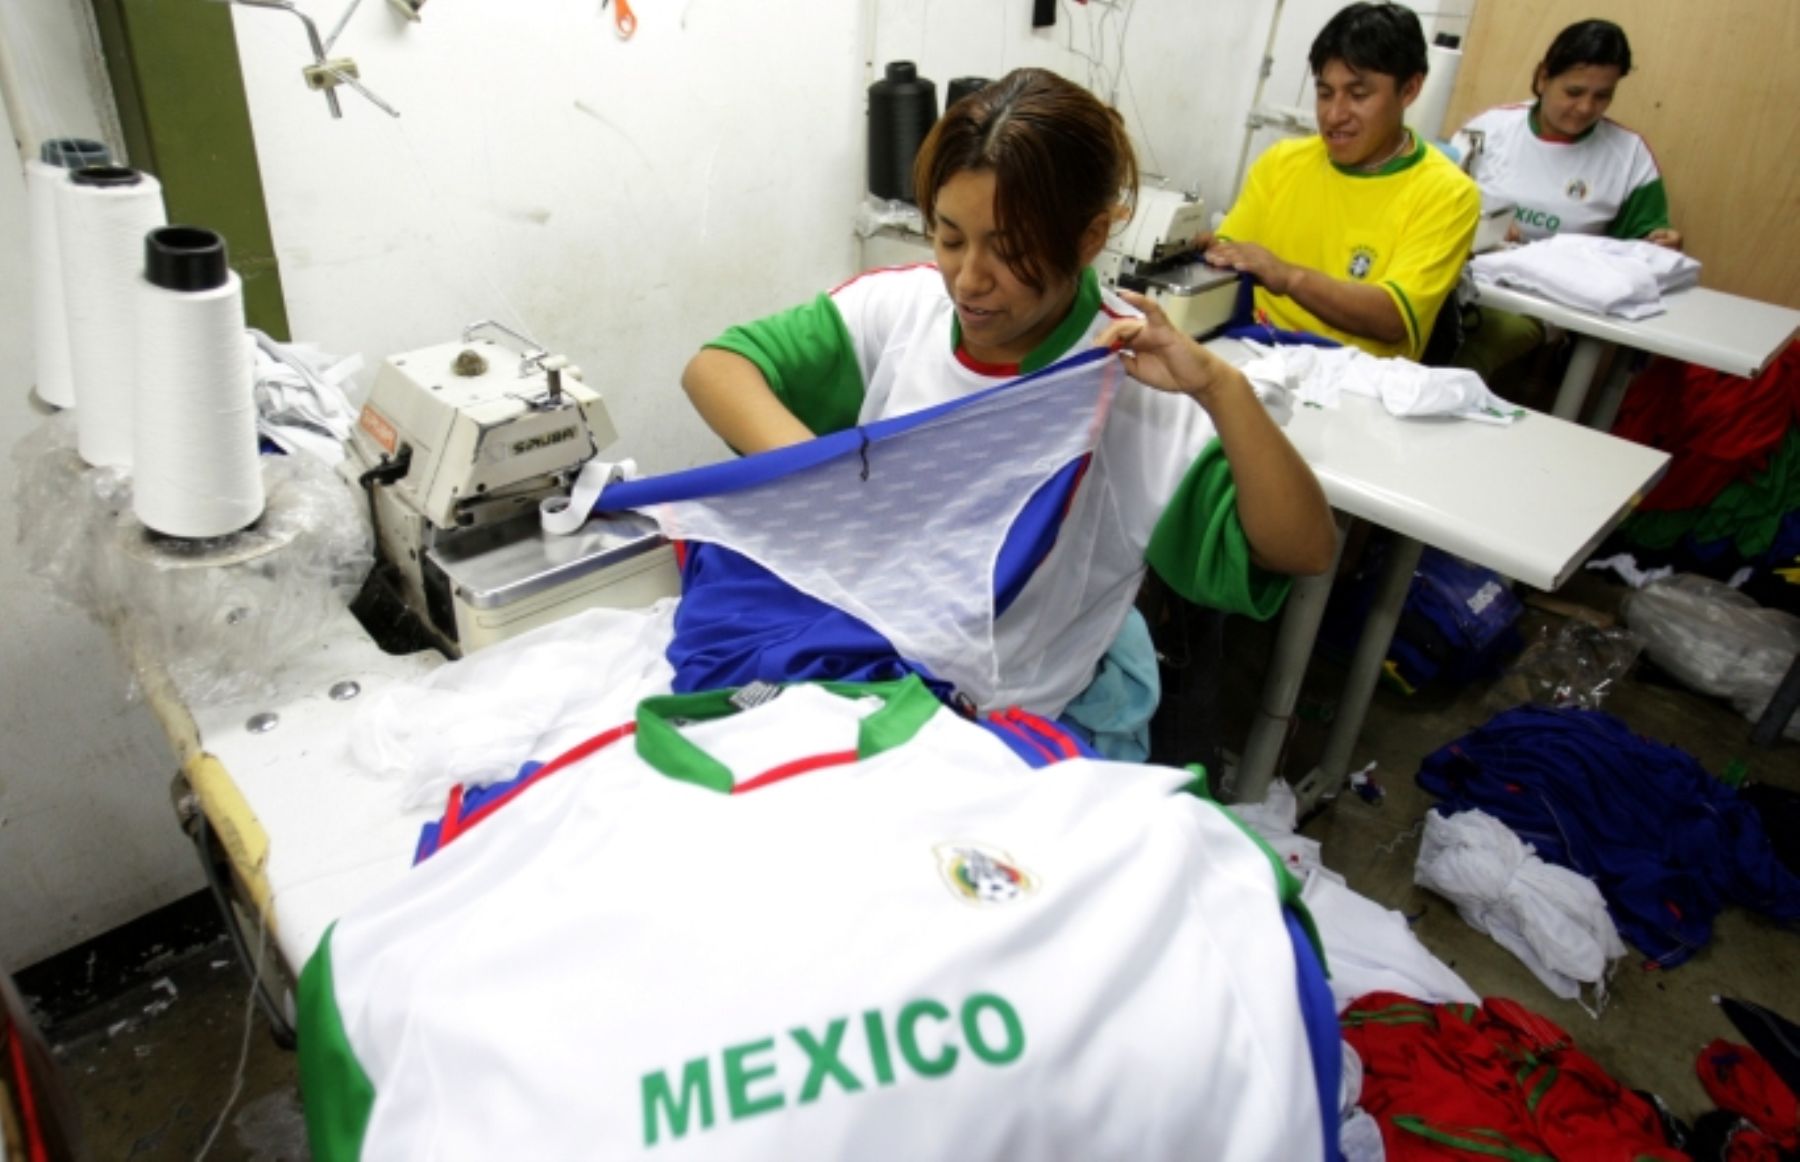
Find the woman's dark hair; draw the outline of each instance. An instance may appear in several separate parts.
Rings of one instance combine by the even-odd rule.
[[[1586,65],[1618,67],[1621,78],[1631,71],[1631,53],[1627,37],[1618,25],[1606,20],[1590,19],[1568,26],[1555,38],[1533,76],[1533,93],[1538,94],[1538,75],[1550,79],[1576,68]]]
[[[1080,241],[1095,217],[1134,204],[1138,185],[1137,160],[1120,116],[1085,89],[1045,69],[1024,68],[1012,72],[952,106],[923,141],[914,165],[915,197],[927,227],[936,229],[935,198],[948,179],[963,171],[992,171],[995,175],[995,225],[1005,243],[1003,253],[1011,272],[1027,285],[1041,292],[1052,277],[1074,278],[1081,266]]]
[[[1376,72],[1394,77],[1397,87],[1428,72],[1426,43],[1418,16],[1410,9],[1396,4],[1359,2],[1341,9],[1323,27],[1311,46],[1308,59],[1315,78],[1332,59],[1341,60],[1355,72]]]

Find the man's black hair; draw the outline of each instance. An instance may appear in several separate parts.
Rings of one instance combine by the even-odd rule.
[[[1418,17],[1412,10],[1398,4],[1359,2],[1342,9],[1329,20],[1312,44],[1308,60],[1313,74],[1318,77],[1330,60],[1341,60],[1355,72],[1376,72],[1394,77],[1397,87],[1428,71],[1426,43]]]
[[[1628,39],[1620,27],[1610,21],[1591,19],[1568,26],[1555,38],[1540,65],[1545,79],[1553,78],[1574,68],[1586,65],[1618,67],[1622,77],[1631,71],[1631,54]]]

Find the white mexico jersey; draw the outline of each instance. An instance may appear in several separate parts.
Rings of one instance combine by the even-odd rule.
[[[1319,986],[1317,965],[1284,907],[1271,858],[1217,806],[1178,791],[1187,776],[1174,770],[1076,759],[1033,771],[992,734],[939,708],[915,678],[881,687],[790,687],[775,701],[724,719],[724,693],[649,700],[630,734],[543,779],[335,926],[308,967],[302,989],[303,1092],[318,1158],[1121,1158],[1296,1159],[1325,1157],[1320,1077],[1336,1089],[1335,1064],[1315,1069],[1303,985]],[[1323,1038],[1335,1062],[1336,1031],[1326,995]]]
[[[1482,143],[1469,173],[1481,188],[1484,206],[1515,205],[1519,231],[1528,242],[1560,233],[1604,234],[1634,193],[1662,179],[1653,156],[1641,135],[1603,118],[1590,133],[1575,141],[1545,140],[1531,130],[1531,105],[1501,106],[1478,115],[1464,128],[1463,135],[1482,134]]]
[[[1090,467],[1051,551],[1009,609],[995,622],[995,642],[1004,683],[993,704],[1025,706],[1053,718],[1093,680],[1095,665],[1117,638],[1145,572],[1144,551],[1159,518],[1196,457],[1217,437],[1208,413],[1190,397],[1154,390],[1125,376],[1113,403]],[[834,291],[831,296],[850,336],[866,387],[860,422],[908,414],[989,388],[1018,374],[1018,368],[968,362],[950,340],[954,308],[935,265],[869,271]],[[1107,289],[1098,289],[1098,306],[1070,350],[1086,350],[1115,319],[1138,317],[1139,312]]]

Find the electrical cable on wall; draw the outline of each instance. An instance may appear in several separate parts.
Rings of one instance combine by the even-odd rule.
[[[1138,107],[1125,60],[1126,41],[1136,6],[1134,0],[1083,0],[1081,7],[1088,17],[1083,23],[1087,42],[1086,49],[1076,47],[1075,39],[1076,10],[1068,0],[1061,0],[1066,20],[1065,48],[1072,55],[1087,64],[1087,87],[1103,101],[1124,115],[1119,99],[1121,86],[1127,92],[1137,127],[1136,138],[1143,143],[1145,153],[1154,171],[1160,173],[1162,168],[1148,133],[1147,125]]]

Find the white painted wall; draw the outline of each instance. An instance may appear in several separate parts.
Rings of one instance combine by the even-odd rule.
[[[176,766],[156,722],[141,704],[127,702],[122,670],[105,634],[84,618],[58,605],[40,583],[25,573],[16,544],[13,461],[7,454],[0,466],[0,673],[5,677],[0,702],[0,952],[0,971],[15,971],[203,886],[197,862],[177,826],[167,791]],[[0,8],[0,107],[13,138],[31,153],[46,135],[76,135],[116,140],[110,106],[77,5],[37,3]],[[30,290],[27,255],[28,215],[19,155],[0,149],[0,270],[10,274],[0,279],[0,446],[9,451],[41,422],[26,401],[33,378]]]
[[[730,325],[807,299],[852,273],[856,251],[849,217],[862,183],[860,6],[838,0],[797,0],[780,6],[715,0],[639,4],[637,35],[623,42],[597,0],[430,4],[420,24],[404,24],[385,3],[363,3],[332,53],[353,56],[367,84],[403,114],[393,120],[349,92],[341,122],[300,81],[305,43],[299,22],[275,12],[233,9],[262,173],[293,334],[341,353],[361,352],[372,366],[387,354],[452,338],[464,323],[489,316],[523,327],[551,348],[571,355],[609,402],[626,452],[654,471],[717,459],[724,449],[697,420],[679,389],[679,371],[700,344]],[[345,4],[304,4],[328,26]]]
[[[1058,22],[1052,29],[1031,29],[1032,0],[873,0],[875,13],[869,51],[873,79],[890,60],[913,60],[939,87],[940,102],[951,78],[968,75],[996,78],[1013,68],[1029,65],[1049,68],[1086,85],[1122,112],[1144,168],[1203,196],[1212,210],[1227,210],[1236,190],[1246,122],[1257,86],[1257,70],[1280,8],[1264,104],[1312,106],[1312,86],[1306,56],[1317,31],[1348,0],[1129,0],[1117,7],[1059,1]],[[1428,42],[1440,30],[1463,35],[1476,0],[1416,0]],[[1280,136],[1266,129],[1252,138],[1251,160]]]

